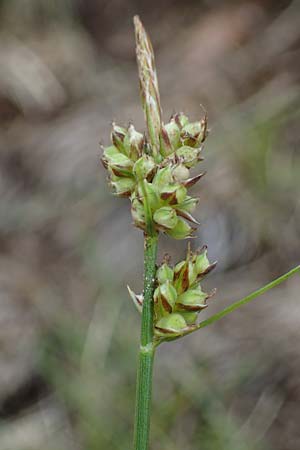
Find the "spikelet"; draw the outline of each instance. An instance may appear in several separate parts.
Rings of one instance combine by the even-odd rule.
[[[163,124],[153,50],[150,40],[139,18],[135,16],[136,49],[142,101],[148,128],[148,136],[136,130],[132,124],[125,128],[113,123],[111,135],[111,145],[103,149],[102,163],[109,173],[109,183],[116,196],[129,198],[131,202],[131,212],[134,224],[147,233],[150,229],[155,232],[162,232],[175,239],[184,239],[192,237],[198,222],[192,215],[199,200],[189,195],[187,191],[202,178],[204,172],[192,177],[189,171],[203,160],[202,153],[203,143],[207,135],[207,119],[206,112],[202,119],[196,122],[190,122],[187,116],[182,113],[174,114],[168,123]]]

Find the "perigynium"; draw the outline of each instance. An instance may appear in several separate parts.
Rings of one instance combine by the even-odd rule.
[[[202,285],[205,276],[216,267],[216,262],[211,263],[208,258],[206,246],[194,253],[188,245],[186,259],[171,266],[167,256],[158,267],[156,262],[158,239],[160,233],[164,233],[174,239],[187,239],[194,235],[198,221],[192,216],[199,200],[190,194],[190,190],[202,177],[204,173],[192,174],[190,170],[196,168],[203,159],[203,146],[208,134],[208,124],[206,112],[200,119],[192,121],[182,112],[174,114],[167,123],[163,123],[153,49],[149,38],[139,18],[135,16],[134,20],[141,99],[147,127],[147,133],[138,132],[132,123],[126,128],[113,123],[111,135],[112,145],[103,149],[102,162],[109,175],[109,183],[114,194],[130,200],[133,224],[144,232],[144,289],[142,294],[138,295],[128,288],[131,297],[138,310],[142,315],[137,385],[135,423],[134,434],[134,450],[147,450],[149,443],[150,417],[153,362],[156,347],[162,343],[172,341],[209,325],[270,289],[300,270],[299,266],[216,314],[201,322],[197,321],[201,311],[207,307],[209,298],[213,296],[215,291],[207,293]]]

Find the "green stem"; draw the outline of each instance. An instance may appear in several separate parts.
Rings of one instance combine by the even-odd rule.
[[[154,226],[152,218],[152,213],[147,194],[146,188],[145,186],[146,180],[141,180],[141,186],[143,194],[144,205],[144,209],[146,228],[146,232],[148,236],[153,236],[156,234],[154,228]],[[145,257],[146,259],[146,255],[145,253]],[[146,270],[146,265],[145,268]]]
[[[145,236],[144,245],[144,296],[142,314],[141,333],[138,368],[137,378],[136,399],[135,421],[134,432],[134,450],[148,450],[149,438],[152,383],[153,365],[155,349],[153,334],[153,296],[155,280],[158,237],[156,234],[151,236]]]

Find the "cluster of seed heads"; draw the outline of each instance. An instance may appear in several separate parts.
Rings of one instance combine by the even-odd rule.
[[[201,285],[202,280],[209,272],[215,268],[216,262],[210,264],[207,255],[207,249],[204,245],[199,251],[193,253],[188,246],[187,256],[185,260],[178,263],[172,267],[169,263],[169,259],[167,255],[156,271],[156,288],[154,294],[154,332],[157,338],[170,338],[183,335],[192,331],[196,326],[199,313],[207,307],[207,300],[214,295],[215,290],[209,293],[203,291]],[[143,295],[137,295],[128,287],[130,295],[139,311],[142,311],[143,299]]]
[[[156,236],[160,231],[176,239],[184,239],[192,237],[198,223],[192,214],[199,200],[188,194],[188,190],[200,180],[204,173],[192,175],[191,171],[202,159],[203,144],[208,134],[207,117],[205,112],[203,119],[191,123],[187,116],[182,113],[173,114],[168,123],[163,123],[153,49],[149,38],[139,19],[135,17],[136,48],[141,96],[147,127],[147,134],[139,133],[131,123],[126,129],[113,123],[111,135],[111,145],[103,149],[102,162],[109,175],[109,183],[115,195],[130,199],[133,223],[144,232],[146,236]],[[207,273],[216,266],[208,261],[206,248],[193,254],[189,246],[186,259],[172,267],[166,257],[158,269],[154,281],[155,289],[153,297],[154,332],[157,339],[170,338],[183,335],[197,327],[196,322],[199,312],[207,306],[206,301],[213,293],[208,294],[202,291],[200,282]],[[128,287],[130,294],[137,308],[141,313],[143,305],[143,295],[137,295]]]
[[[134,224],[146,232],[150,220],[157,232],[162,231],[176,239],[190,238],[195,228],[189,224],[199,224],[192,214],[199,200],[188,195],[188,189],[201,179],[204,172],[192,177],[189,170],[196,166],[198,162],[203,160],[201,155],[203,144],[208,132],[206,114],[202,120],[191,123],[184,114],[180,113],[172,116],[169,123],[160,126],[158,151],[154,152],[153,147],[147,140],[146,136],[136,131],[132,123],[127,129],[113,124],[111,136],[112,145],[103,149],[102,161],[109,174],[109,182],[117,196],[130,198],[131,204],[131,211]]]

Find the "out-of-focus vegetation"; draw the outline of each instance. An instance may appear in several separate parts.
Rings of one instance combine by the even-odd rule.
[[[219,260],[218,272],[206,283],[219,288],[208,315],[300,262],[300,134],[299,130],[300,108],[300,7],[298,1],[158,1],[0,0],[1,39],[0,44],[0,318],[0,450],[89,450],[130,448],[133,421],[136,354],[140,319],[128,299],[126,284],[138,291],[142,283],[142,235],[132,227],[128,204],[109,195],[100,161],[99,139],[108,142],[109,122],[132,119],[140,130],[144,125],[139,99],[132,22],[132,15],[139,13],[152,37],[155,48],[165,119],[176,110],[183,109],[195,118],[202,115],[201,103],[209,113],[211,133],[207,141],[204,166],[209,172],[196,192],[200,197],[200,237],[192,245],[208,244],[211,258]],[[158,351],[155,369],[154,411],[152,429],[153,449],[177,450],[298,450],[300,446],[299,331],[300,327],[299,276],[220,323]],[[163,237],[161,250],[182,257],[186,243],[174,243]]]

